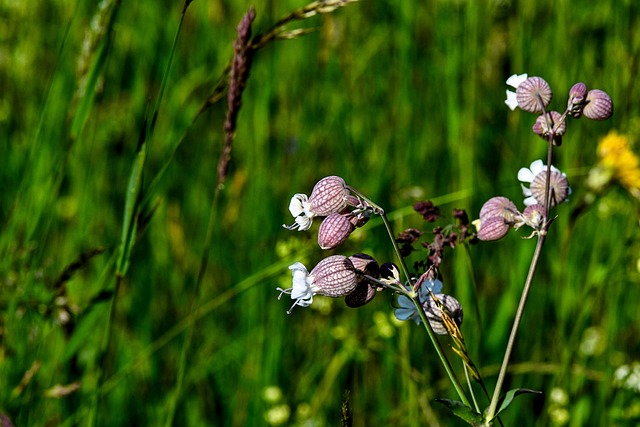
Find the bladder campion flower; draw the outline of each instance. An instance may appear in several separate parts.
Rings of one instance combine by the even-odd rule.
[[[430,297],[423,303],[423,307],[428,320],[434,332],[440,335],[446,335],[448,332],[442,317],[441,306],[447,311],[451,319],[459,326],[460,326],[463,320],[463,311],[459,302],[452,296],[445,294],[437,294],[431,297]]]
[[[535,204],[539,204],[545,207],[546,201],[544,200],[545,192],[547,166],[543,164],[543,160],[537,160],[532,162],[529,168],[521,168],[518,173],[518,178],[521,182],[530,184],[529,189],[522,184],[523,195],[526,197],[523,203],[527,206]],[[565,175],[552,165],[550,177],[550,198],[552,207],[566,200],[571,193],[571,189]]]
[[[528,78],[519,84],[516,89],[516,99],[519,107],[525,111],[533,113],[542,113],[544,109],[548,106],[552,98],[552,92],[548,83],[540,77],[534,76]]]
[[[302,263],[298,262],[288,267],[292,271],[293,279],[292,288],[285,289],[277,288],[280,292],[279,299],[285,294],[291,295],[291,299],[295,300],[292,306],[287,312],[289,315],[296,305],[306,307],[312,304],[314,295],[320,295],[332,297],[343,297],[351,293],[355,288],[357,284],[357,274],[354,266],[350,259],[341,255],[334,255],[321,260],[310,273]]]
[[[286,229],[303,231],[308,230],[311,226],[314,217],[319,216],[326,216],[332,213],[340,212],[346,208],[348,203],[350,192],[346,187],[346,183],[341,177],[335,176],[331,176],[321,179],[314,187],[310,197],[300,193],[294,195],[291,200],[289,206],[289,211],[295,219],[295,223],[289,226],[283,225]]]

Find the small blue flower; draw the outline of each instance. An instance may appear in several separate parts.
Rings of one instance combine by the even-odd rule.
[[[414,304],[410,298],[404,295],[400,295],[397,300],[398,308],[395,309],[394,314],[398,320],[413,320],[419,325],[421,321],[420,316]],[[443,285],[441,281],[437,279],[433,280],[426,280],[418,290],[418,298],[421,304],[425,302],[429,297],[430,299],[429,290],[435,294],[439,294],[441,292]],[[411,286],[407,286],[407,290],[411,291]]]

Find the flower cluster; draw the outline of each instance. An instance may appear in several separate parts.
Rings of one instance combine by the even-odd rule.
[[[521,168],[518,173],[518,179],[524,183],[529,183],[529,187],[522,186],[525,208],[521,213],[514,203],[506,197],[500,196],[493,197],[484,204],[480,211],[480,218],[474,222],[478,231],[478,239],[485,241],[491,241],[500,239],[506,235],[510,228],[517,229],[525,225],[533,229],[532,236],[541,231],[545,218],[545,192],[547,179],[549,175],[549,201],[551,207],[568,200],[571,191],[565,174],[560,171],[552,165],[550,172],[547,176],[547,167],[542,160],[536,160],[527,168]]]
[[[486,241],[497,240],[505,236],[511,227],[517,229],[525,225],[534,229],[530,237],[542,233],[550,222],[547,217],[551,208],[567,200],[571,190],[565,174],[552,165],[545,165],[542,160],[536,160],[527,168],[521,168],[518,172],[518,179],[521,183],[526,208],[521,213],[513,202],[501,196],[490,198],[483,206],[480,212],[480,218],[474,222],[478,231],[478,239]],[[573,85],[569,91],[567,106],[564,112],[548,110],[553,94],[549,84],[539,76],[530,77],[526,74],[515,74],[507,79],[507,84],[516,90],[506,90],[507,98],[505,102],[512,111],[517,107],[529,112],[539,114],[532,128],[533,132],[549,143],[549,147],[562,145],[562,136],[566,133],[566,117],[578,119],[583,116],[593,120],[605,120],[613,114],[613,104],[609,96],[604,91],[597,89],[588,90],[586,84],[580,82]],[[549,151],[549,162],[551,162],[551,151]]]
[[[314,217],[325,217],[320,226],[318,233],[318,244],[323,249],[332,249],[342,244],[356,228],[364,225],[368,220],[374,208],[360,197],[352,195],[343,178],[336,176],[328,176],[317,182],[309,197],[301,193],[295,194],[290,201],[289,209],[295,221],[291,226],[283,225],[286,229],[303,231],[310,230]]]
[[[460,326],[463,319],[463,311],[459,302],[452,296],[442,293],[443,283],[435,277],[431,269],[422,275],[418,280],[414,288],[417,294],[417,298],[423,309],[431,327],[436,334],[444,335],[448,333],[443,317],[447,316]],[[410,320],[414,320],[418,325],[422,321],[418,309],[410,297],[401,294],[396,301],[398,306],[394,312],[396,318],[403,321]],[[406,290],[410,291],[413,289],[409,286]]]
[[[563,136],[566,130],[566,116],[577,119],[583,116],[593,120],[607,120],[613,113],[613,102],[607,93],[599,89],[588,90],[587,85],[581,82],[574,84],[570,90],[566,109],[563,114],[556,111],[548,111],[547,108],[552,100],[553,94],[549,85],[543,78],[535,76],[529,78],[527,74],[514,74],[505,82],[516,91],[506,90],[506,105],[512,110],[518,107],[532,113],[540,114],[533,126],[533,132],[545,140],[551,139],[554,145],[561,145]]]

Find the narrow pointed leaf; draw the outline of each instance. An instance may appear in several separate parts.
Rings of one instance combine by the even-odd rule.
[[[510,405],[515,397],[521,394],[542,394],[542,392],[535,390],[523,388],[517,388],[519,389],[514,389],[507,392],[500,403],[500,407],[494,416],[497,416]]]

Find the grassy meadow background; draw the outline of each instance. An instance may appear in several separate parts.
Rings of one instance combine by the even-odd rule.
[[[610,93],[616,112],[609,121],[572,120],[554,163],[567,173],[573,192],[570,202],[558,207],[521,327],[506,386],[543,390],[544,396],[520,396],[502,417],[506,426],[634,426],[640,424],[640,379],[616,381],[613,374],[623,365],[640,372],[640,270],[639,203],[621,188],[612,188],[574,221],[571,212],[585,196],[584,179],[597,160],[597,141],[613,129],[639,140],[640,4],[634,1],[416,1],[366,0],[286,27],[317,29],[304,37],[271,43],[256,54],[240,112],[228,178],[215,210],[209,252],[206,245],[226,108],[224,98],[198,114],[232,55],[237,23],[252,4],[255,8],[254,35],[306,2],[301,1],[194,0],[187,9],[179,36],[175,39],[184,4],[177,1],[0,1],[0,410],[18,426],[91,425],[340,426],[340,407],[347,392],[355,426],[464,426],[433,399],[456,397],[422,328],[393,320],[392,296],[384,292],[362,309],[349,309],[342,301],[318,297],[312,306],[286,314],[290,300],[277,301],[276,286],[290,287],[289,265],[299,260],[311,268],[326,255],[316,244],[317,225],[308,233],[284,230],[281,224],[293,222],[287,208],[293,193],[307,193],[322,176],[339,175],[386,209],[397,233],[408,227],[433,228],[410,209],[417,200],[433,199],[447,217],[453,208],[465,208],[474,219],[487,198],[502,194],[522,205],[517,170],[546,155],[546,144],[529,131],[536,116],[504,106],[506,77],[523,72],[544,77],[554,90],[553,108],[563,110],[571,84],[580,81]],[[460,300],[465,310],[463,330],[470,352],[492,389],[535,243],[512,232],[505,240],[448,251],[442,269],[445,290]],[[158,104],[154,130],[147,134],[141,198],[145,207],[123,279],[115,286],[131,174],[141,136]],[[368,253],[381,262],[395,260],[382,223],[373,220],[332,253]],[[197,286],[202,256],[208,263],[201,285]],[[462,366],[452,352],[451,361],[461,374]]]

